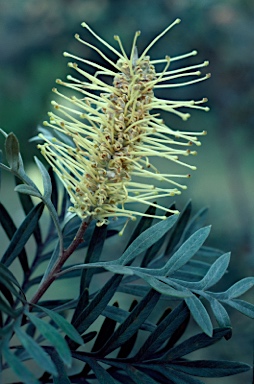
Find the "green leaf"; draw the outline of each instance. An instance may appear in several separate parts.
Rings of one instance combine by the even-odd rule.
[[[132,380],[137,384],[158,384],[158,382],[156,381],[151,377],[142,371],[140,371],[133,366],[127,365],[126,363],[125,370],[125,371]]]
[[[51,257],[49,262],[47,266],[44,274],[40,282],[40,286],[43,283],[51,271],[56,262],[59,257],[59,242],[57,242],[54,249]]]
[[[227,361],[219,360],[221,361],[211,360],[196,360],[194,361],[183,361],[172,364],[175,370],[187,373],[187,374],[196,376],[205,377],[223,377],[237,374],[245,372],[251,369],[249,365],[242,363],[231,361]]]
[[[12,238],[16,231],[17,230],[15,225],[11,217],[3,205],[0,202],[0,222],[7,235],[9,239],[13,239]],[[19,256],[19,260],[25,275],[28,272],[29,268],[27,257],[25,250],[24,249],[20,252]]]
[[[212,265],[202,280],[198,283],[202,289],[206,289],[216,284],[223,276],[225,274],[229,264],[230,260],[230,253],[226,253],[218,258]]]
[[[101,326],[100,331],[99,331],[93,346],[91,352],[94,352],[100,350],[112,335],[115,329],[117,322],[114,320],[110,318],[106,317]],[[118,308],[119,306],[117,302],[115,302],[112,306]]]
[[[194,295],[193,296],[185,299],[185,301],[195,321],[208,336],[212,336],[213,330],[213,326],[211,320],[207,311],[201,301]]]
[[[168,296],[182,298],[186,298],[193,295],[192,294],[192,293],[187,290],[181,289],[183,290],[178,290],[174,288],[168,284],[161,281],[157,278],[144,273],[141,273],[134,270],[134,274],[135,273],[148,283],[153,289],[160,293]]]
[[[148,317],[154,308],[160,296],[156,291],[150,290],[146,296],[139,302],[132,311],[127,318],[117,329],[105,345],[103,349],[104,353],[108,354],[123,344],[138,331],[141,325]]]
[[[114,320],[121,324],[122,323],[126,320],[129,315],[129,312],[124,310],[120,308],[116,308],[112,306],[108,305],[107,306],[104,310],[103,309],[102,315]],[[152,332],[156,327],[153,323],[149,321],[146,321],[141,324],[140,329],[146,330],[147,331]]]
[[[42,162],[35,156],[34,158],[37,166],[42,176],[43,185],[44,191],[44,198],[46,199],[50,199],[51,197],[52,189],[51,180],[48,172]]]
[[[50,342],[54,347],[58,353],[63,362],[69,367],[71,366],[71,360],[72,362],[70,350],[67,343],[64,339],[53,326],[48,323],[45,322],[39,318],[27,311],[25,311],[26,316],[27,316],[36,327],[42,335],[43,336],[50,341]]]
[[[247,316],[251,318],[254,318],[254,305],[249,303],[242,300],[236,299],[232,299],[234,300],[223,300],[223,302],[236,309],[240,312]]]
[[[179,243],[185,228],[189,220],[191,214],[192,206],[191,202],[190,200],[184,209],[181,213],[179,219],[176,224],[174,228],[171,236],[166,248],[165,253],[166,255],[170,254]]]
[[[46,347],[47,352],[48,352],[52,359],[56,367],[57,371],[57,375],[53,375],[53,383],[56,384],[71,384],[71,382],[68,377],[65,367],[57,352],[53,349],[48,347]]]
[[[19,283],[13,274],[4,264],[0,263],[0,277],[2,281],[7,280],[8,280],[19,288],[20,291],[21,289],[21,287]]]
[[[169,380],[170,380],[170,383],[179,384],[205,384],[202,382],[198,379],[192,377],[182,372],[178,372],[177,370],[173,369],[168,365],[167,364],[159,365],[151,364],[150,363],[149,368],[154,370],[156,371],[161,375],[162,375]]]
[[[226,336],[231,333],[231,328],[218,328],[213,330],[213,335],[210,337],[204,333],[200,333],[184,341],[180,344],[174,347],[164,355],[161,359],[161,361],[167,363],[171,360],[175,360],[180,358],[190,353],[200,349],[205,348],[216,343],[222,338]]]
[[[79,333],[77,331],[73,326],[73,325],[68,322],[65,318],[56,312],[53,311],[47,308],[37,305],[35,306],[41,309],[40,310],[47,314],[69,338],[73,340],[77,343],[81,345],[83,344],[83,340]]]
[[[211,307],[217,322],[220,327],[231,327],[231,322],[228,314],[226,310],[221,303],[217,300],[211,297],[209,300]]]
[[[179,305],[163,319],[160,323],[147,339],[135,357],[136,360],[140,360],[141,356],[143,361],[149,359],[149,357],[153,358],[152,356],[156,351],[160,349],[167,340],[173,336],[173,335],[179,328],[185,320],[189,318],[189,311],[184,303],[182,303]]]
[[[187,239],[194,233],[203,226],[204,226],[207,218],[208,208],[201,208],[196,214],[189,222],[186,227],[183,234],[182,239]]]
[[[30,384],[39,384],[39,382],[36,378],[20,361],[18,357],[17,357],[13,354],[11,352],[5,344],[4,343],[2,350],[3,355],[5,359],[9,366],[17,376],[21,379],[23,383]]]
[[[87,362],[93,370],[100,384],[116,384],[116,382],[110,374],[95,361],[97,360],[90,358],[86,358]]]
[[[34,208],[34,204],[31,198],[32,197],[27,194],[19,193],[18,195],[22,206],[26,216],[27,215],[28,215],[30,211]],[[34,234],[34,235],[37,245],[42,243],[42,238],[39,223],[35,229]],[[19,185],[21,182],[18,177],[15,177],[16,185]]]
[[[122,264],[129,264],[134,258],[147,249],[156,242],[168,232],[170,228],[174,225],[178,218],[178,215],[172,215],[167,220],[163,220],[151,227],[146,230],[137,238],[133,242],[127,249],[123,254],[117,261],[117,263]]]
[[[128,242],[126,249],[128,248],[139,235],[151,226],[154,219],[153,217],[142,216],[139,222],[131,236]],[[148,206],[150,207],[146,210],[145,214],[151,215],[155,215],[156,209],[154,206]]]
[[[122,277],[123,276],[115,275],[101,288],[90,302],[79,315],[72,323],[77,330],[80,334],[84,333],[93,322],[97,319],[113,296],[117,288],[121,281]]]
[[[20,310],[18,311],[13,310],[0,296],[0,312],[1,310],[4,314],[5,313],[13,318],[17,318],[20,314],[21,312]]]
[[[30,336],[25,332],[17,325],[15,325],[14,328],[15,332],[21,343],[28,353],[30,357],[34,359],[41,368],[52,374],[57,375],[57,371],[55,366],[52,362],[49,356],[39,344]]]
[[[87,254],[84,262],[90,264],[88,263],[93,263],[99,261],[102,251],[107,234],[107,225],[100,226],[102,227],[95,226],[89,245],[87,252]],[[80,282],[80,293],[84,291],[84,289],[89,287],[94,271],[93,269],[88,270],[84,269],[82,272]],[[78,304],[77,309],[82,309]]]
[[[33,186],[25,184],[18,184],[14,189],[14,191],[25,194],[40,198],[41,200],[42,196],[40,192],[38,191],[40,190],[35,189]]]
[[[237,282],[233,285],[226,291],[224,293],[228,299],[232,299],[238,297],[242,295],[249,290],[254,286],[254,277],[247,277]]]
[[[159,270],[164,275],[171,274],[176,271],[189,261],[195,254],[205,241],[209,235],[211,227],[209,226],[200,229],[197,231],[187,240],[184,243],[174,254],[169,260],[164,267]]]
[[[32,210],[23,221],[22,223],[15,233],[5,253],[2,258],[1,262],[7,266],[8,268],[15,259],[15,258],[19,256],[25,245],[28,240],[36,227],[41,215],[45,204],[41,203],[36,206]]]
[[[6,138],[5,144],[6,156],[8,162],[10,166],[14,171],[18,171],[19,169],[20,162],[19,153],[19,143],[17,138],[14,133],[10,133]]]

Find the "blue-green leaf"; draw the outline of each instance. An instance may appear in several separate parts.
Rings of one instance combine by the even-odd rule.
[[[14,189],[14,191],[25,194],[40,198],[41,200],[42,196],[41,193],[36,189],[33,186],[24,184],[18,184]]]
[[[25,332],[17,325],[14,328],[15,332],[21,343],[24,347],[28,353],[30,357],[34,359],[41,368],[52,374],[57,375],[57,371],[55,366],[49,356],[39,344],[30,336]]]
[[[90,366],[94,372],[100,384],[116,384],[116,382],[110,374],[102,367],[98,364],[96,360],[91,358],[86,358],[87,362]]]
[[[154,277],[144,273],[139,273],[138,271],[137,275],[141,277],[144,280],[153,288],[158,292],[168,296],[176,297],[181,298],[186,298],[192,296],[192,292],[191,294],[188,290],[181,289],[183,290],[178,290]]]
[[[229,305],[245,315],[251,318],[254,318],[254,305],[245,301],[237,299],[232,299],[234,300],[223,300],[223,302]]]
[[[226,271],[228,267],[230,260],[230,253],[226,253],[218,258],[212,265],[202,280],[198,283],[202,289],[206,289],[214,285],[222,278]]]
[[[210,304],[217,322],[220,327],[231,327],[231,322],[228,314],[226,310],[221,303],[217,300],[211,297],[209,299]]]
[[[178,218],[178,215],[172,215],[167,220],[163,220],[144,231],[140,236],[138,236],[122,255],[117,261],[120,264],[127,264],[131,262],[134,258],[147,249],[156,242],[169,231],[170,228],[174,225]]]
[[[201,328],[208,336],[212,336],[213,328],[211,320],[207,311],[201,301],[194,295],[193,296],[185,299],[185,301],[194,319]]]
[[[50,342],[54,347],[65,364],[69,367],[71,366],[71,360],[72,362],[71,354],[70,350],[66,341],[53,326],[48,323],[45,322],[39,318],[27,311],[25,311],[26,315],[36,327],[37,328],[44,338],[48,339]]]
[[[200,229],[193,234],[174,254],[169,260],[164,267],[160,270],[163,275],[171,274],[180,268],[185,264],[191,259],[206,240],[210,232],[211,227],[209,226]]]
[[[232,299],[238,297],[242,295],[249,290],[254,286],[254,277],[247,277],[237,282],[233,285],[226,291],[224,293],[228,299]]]
[[[48,172],[45,167],[40,160],[36,157],[34,157],[36,164],[42,176],[43,185],[44,191],[44,198],[46,199],[50,199],[52,191],[52,186],[50,177]]]
[[[1,262],[7,267],[11,265],[11,264],[20,253],[36,227],[44,208],[44,204],[41,203],[36,206],[33,209],[27,216],[22,223],[15,233],[5,253],[2,258]]]
[[[213,331],[212,338],[204,333],[202,333],[195,335],[169,350],[163,357],[161,361],[166,363],[170,360],[175,360],[199,349],[208,347],[208,346],[212,345],[217,342],[222,338],[228,336],[226,335],[231,334],[231,328],[218,328]]]
[[[12,352],[8,349],[7,345],[3,345],[2,351],[4,359],[5,359],[9,366],[17,376],[21,379],[23,383],[30,384],[39,384],[39,382],[36,378],[21,362],[18,357],[11,353]]]
[[[187,374],[196,376],[205,377],[223,377],[227,376],[234,375],[245,372],[251,369],[249,365],[233,361],[227,361],[219,360],[221,361],[211,360],[196,360],[194,361],[180,361],[172,365],[175,370],[187,373]]]
[[[6,138],[5,144],[6,156],[8,162],[10,166],[14,171],[18,171],[20,163],[19,162],[19,143],[17,138],[14,133],[10,133]]]
[[[76,342],[81,345],[83,344],[83,340],[79,333],[77,331],[73,326],[73,325],[69,323],[66,319],[56,312],[53,311],[47,308],[40,306],[37,305],[38,309],[39,308],[49,316],[59,327],[68,337]]]

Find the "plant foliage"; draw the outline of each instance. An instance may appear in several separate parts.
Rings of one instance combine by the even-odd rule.
[[[17,382],[30,384],[43,383],[148,383],[199,384],[203,382],[200,378],[211,377],[215,378],[241,373],[250,369],[249,365],[239,362],[215,360],[193,360],[185,356],[202,348],[208,347],[224,338],[229,339],[232,334],[231,324],[227,309],[228,305],[249,317],[254,319],[254,305],[238,298],[254,286],[254,278],[248,277],[237,282],[223,292],[217,292],[216,285],[226,274],[231,255],[206,246],[205,242],[210,232],[210,227],[205,226],[206,210],[202,210],[195,215],[191,216],[191,203],[187,204],[180,216],[169,216],[165,221],[155,222],[152,217],[143,217],[134,231],[124,252],[120,255],[111,249],[107,261],[103,251],[104,243],[122,229],[123,220],[113,221],[107,226],[98,227],[91,222],[77,251],[84,262],[65,265],[57,277],[69,286],[73,278],[79,281],[79,290],[70,298],[62,297],[60,289],[57,299],[45,300],[41,299],[38,304],[30,305],[31,290],[35,290],[46,279],[57,259],[60,250],[68,247],[78,230],[79,220],[68,213],[68,200],[55,179],[52,172],[48,172],[37,158],[36,163],[43,180],[43,194],[25,172],[17,138],[11,133],[6,138],[6,158],[9,165],[0,164],[1,168],[10,172],[16,177],[16,187],[24,213],[23,223],[17,228],[12,217],[2,202],[0,206],[0,220],[2,228],[10,242],[6,250],[2,250],[0,269],[0,325],[1,367],[4,375],[10,369],[15,373]],[[191,316],[200,328],[199,333],[186,338],[185,333]],[[46,227],[40,223],[45,205],[51,216]],[[26,362],[32,360],[39,366],[37,376],[28,367]],[[27,243],[32,238],[35,245],[34,253],[28,250]],[[156,212],[153,206],[146,211],[151,215]],[[16,274],[17,268],[16,261],[22,273]],[[31,195],[39,199],[37,205]],[[129,310],[123,303],[129,302]]]

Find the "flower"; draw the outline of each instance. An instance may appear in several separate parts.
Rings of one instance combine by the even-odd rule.
[[[52,139],[40,133],[44,143],[37,146],[57,174],[69,193],[72,205],[69,210],[77,214],[82,220],[90,216],[98,220],[97,225],[107,223],[109,217],[125,216],[133,219],[143,213],[126,208],[127,203],[139,203],[155,206],[164,213],[154,217],[165,219],[166,212],[178,213],[153,202],[156,199],[177,194],[187,187],[174,179],[190,177],[189,174],[180,175],[160,172],[152,163],[151,158],[162,158],[192,169],[197,168],[182,161],[178,157],[197,154],[188,148],[192,145],[200,145],[197,135],[204,135],[205,131],[197,133],[175,131],[167,127],[156,111],[161,110],[173,113],[186,120],[190,115],[181,111],[182,107],[201,109],[207,111],[208,107],[201,106],[206,100],[174,101],[157,98],[153,92],[158,88],[169,88],[187,85],[209,78],[209,74],[193,80],[193,76],[200,76],[200,68],[208,65],[207,60],[203,63],[169,71],[170,62],[181,60],[196,55],[196,51],[172,58],[168,56],[159,60],[151,60],[148,54],[150,48],[180,20],[177,19],[152,41],[139,57],[136,44],[140,31],[135,34],[130,55],[128,58],[118,35],[115,39],[119,45],[119,52],[95,33],[86,23],[81,23],[99,42],[116,55],[118,61],[114,62],[97,47],[83,40],[76,33],[75,38],[81,43],[96,51],[112,68],[110,69],[96,63],[65,52],[64,56],[80,62],[93,68],[95,73],[91,74],[76,63],[67,64],[78,73],[79,77],[67,76],[68,82],[57,79],[57,83],[77,92],[79,96],[67,96],[54,88],[53,92],[64,102],[51,101],[56,113],[49,112],[50,121],[43,124],[52,128],[60,134]],[[171,80],[190,76],[190,81],[179,83],[171,83]],[[162,71],[156,72],[157,64],[165,66]],[[71,142],[62,139],[64,134]]]

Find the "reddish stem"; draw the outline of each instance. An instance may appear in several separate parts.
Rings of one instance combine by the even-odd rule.
[[[30,302],[30,311],[32,307],[32,304],[36,304],[47,290],[54,281],[56,278],[62,267],[67,260],[76,249],[79,245],[81,242],[82,244],[84,234],[90,222],[82,222],[74,239],[71,243],[65,251],[64,249],[61,255],[60,254],[55,264],[50,272],[44,281],[39,287],[37,291],[32,298]]]

